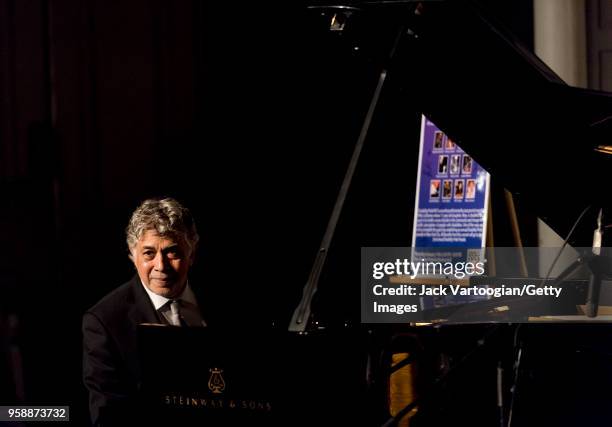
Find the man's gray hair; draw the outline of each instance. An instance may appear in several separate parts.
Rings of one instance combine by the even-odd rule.
[[[130,250],[135,247],[140,238],[149,230],[154,230],[161,236],[167,236],[184,240],[194,251],[199,238],[193,218],[190,211],[173,198],[164,198],[162,199],[149,199],[144,201],[133,213],[126,229],[126,238],[128,247]]]

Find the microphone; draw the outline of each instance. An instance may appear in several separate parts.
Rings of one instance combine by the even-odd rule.
[[[593,246],[592,250],[594,255],[600,255],[601,251],[603,232],[602,219],[603,221],[603,207],[599,212],[597,219],[597,227],[594,231],[593,242]]]
[[[597,219],[597,227],[594,231],[593,240],[592,252],[594,256],[589,264],[591,271],[591,275],[590,275],[585,309],[587,317],[597,317],[600,290],[601,286],[601,269],[600,260],[603,232],[602,220],[603,214],[603,209],[600,209]]]

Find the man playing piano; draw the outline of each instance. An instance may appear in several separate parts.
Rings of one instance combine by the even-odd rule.
[[[188,210],[172,198],[145,200],[133,213],[126,231],[129,256],[138,272],[132,279],[107,295],[85,313],[83,318],[84,352],[83,374],[84,382],[89,392],[90,413],[93,424],[99,426],[125,424],[136,405],[140,377],[139,358],[137,344],[137,326],[142,323],[159,323],[177,326],[205,326],[196,297],[187,279],[189,270],[194,260],[196,246],[199,238],[193,218]]]

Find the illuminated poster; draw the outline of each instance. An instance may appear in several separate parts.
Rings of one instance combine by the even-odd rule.
[[[473,248],[484,248],[485,238],[490,175],[453,141],[424,116],[422,120],[414,221],[412,246],[416,248],[450,247]]]

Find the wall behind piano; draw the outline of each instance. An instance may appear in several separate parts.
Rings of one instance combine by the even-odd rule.
[[[193,209],[201,228],[202,246],[194,282],[208,286],[212,315],[244,328],[273,319],[287,321],[299,298],[369,100],[378,65],[367,56],[357,56],[313,33],[300,3],[241,5],[194,1],[133,0],[126,2],[90,1],[1,0],[0,5],[0,89],[1,187],[6,200],[0,218],[5,235],[0,266],[2,293],[0,318],[16,312],[20,321],[16,331],[23,360],[23,395],[5,390],[7,403],[21,397],[25,402],[71,404],[74,420],[85,419],[85,397],[80,382],[80,317],[85,308],[133,274],[124,249],[123,228],[132,209],[145,197],[169,194],[179,198]],[[418,114],[389,92],[364,153],[364,169],[357,173],[355,187],[361,190],[349,197],[346,220],[339,226],[337,248],[318,303],[333,313],[339,305],[340,320],[358,310],[357,299],[343,300],[340,289],[358,293],[354,272],[345,274],[362,245],[405,244],[409,239],[415,161],[409,161],[416,145]],[[531,22],[524,2],[487,2],[512,24]],[[395,181],[406,195],[386,185]]]
[[[611,1],[595,0],[586,0],[587,37],[589,72],[589,88],[612,92],[612,5]]]

